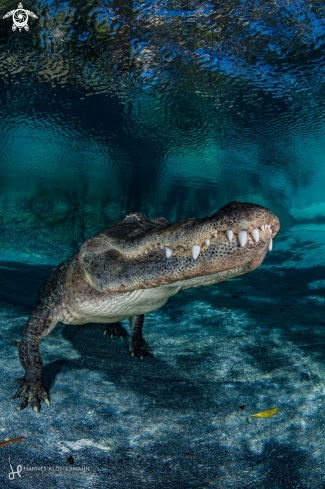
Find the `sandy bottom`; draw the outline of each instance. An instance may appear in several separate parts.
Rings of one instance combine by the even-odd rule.
[[[154,358],[141,360],[132,358],[128,351],[128,340],[112,340],[102,334],[102,325],[68,326],[60,325],[40,343],[44,367],[44,384],[50,393],[51,407],[44,405],[38,415],[29,408],[17,412],[18,401],[8,399],[16,390],[14,379],[23,374],[14,340],[20,341],[22,328],[36,300],[37,290],[49,273],[51,266],[34,262],[0,261],[0,338],[2,382],[0,388],[0,441],[24,435],[25,440],[0,448],[1,488],[95,488],[159,488],[164,489],[228,487],[235,488],[324,488],[324,466],[325,324],[324,311],[325,273],[324,268],[325,232],[300,231],[276,238],[273,250],[259,269],[247,275],[213,286],[185,291],[175,296],[161,309],[145,316],[144,335],[154,354]],[[248,415],[270,408],[279,408],[275,416],[247,421]],[[71,455],[75,463],[71,466],[66,459]]]

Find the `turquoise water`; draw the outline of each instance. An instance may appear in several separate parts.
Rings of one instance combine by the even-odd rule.
[[[0,388],[1,437],[26,436],[24,441],[9,445],[0,452],[2,487],[48,488],[203,488],[208,487],[323,488],[324,362],[324,245],[325,239],[324,6],[321,2],[281,1],[201,2],[152,2],[33,2],[23,7],[39,16],[28,20],[29,30],[12,30],[13,19],[2,16],[18,7],[14,1],[0,3],[0,338],[2,381]],[[20,341],[22,328],[36,301],[37,290],[54,265],[72,255],[86,239],[131,212],[141,212],[151,218],[161,215],[171,221],[187,217],[203,217],[233,200],[263,204],[279,217],[281,228],[261,267],[248,275],[213,286],[184,291],[146,317],[144,331],[156,357],[142,361],[130,358],[127,343],[103,337],[100,324],[77,327],[59,325],[41,344],[46,382],[52,402],[37,414],[28,409],[18,414],[15,401],[7,400],[15,391],[14,379],[23,373],[13,341]],[[278,406],[279,410],[273,417],[247,421],[247,415]],[[9,456],[14,466],[23,464],[23,473],[9,481]],[[69,454],[84,471],[65,471]],[[43,467],[45,471],[27,471],[27,467]],[[62,467],[50,472],[50,466]]]

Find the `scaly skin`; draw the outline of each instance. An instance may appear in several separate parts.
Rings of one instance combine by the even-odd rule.
[[[129,335],[117,321],[130,317],[131,334],[130,353],[139,357],[152,356],[142,334],[144,314],[160,307],[173,295],[183,289],[216,283],[253,270],[261,264],[279,228],[278,218],[267,209],[254,204],[231,202],[217,212],[202,219],[184,219],[171,224],[163,218],[157,218],[150,221],[141,214],[132,214],[84,242],[75,256],[57,266],[39,292],[38,304],[25,325],[19,355],[26,375],[17,381],[21,385],[13,398],[21,397],[20,409],[24,409],[28,403],[38,413],[41,400],[49,404],[49,398],[42,384],[42,362],[38,347],[39,340],[50,333],[59,321],[65,324],[105,323],[104,334],[123,338]],[[272,230],[263,227],[268,224]]]

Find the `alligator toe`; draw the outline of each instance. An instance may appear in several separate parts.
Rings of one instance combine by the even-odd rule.
[[[150,348],[146,341],[142,338],[137,338],[132,340],[129,349],[131,356],[136,356],[140,358],[142,360],[145,356],[152,357],[153,357],[152,353],[150,353]]]
[[[104,325],[103,334],[106,335],[106,334],[112,338],[117,337],[121,338],[122,339],[126,338],[130,336],[120,323],[116,322],[118,323],[108,323]]]
[[[45,402],[48,406],[50,403],[48,395],[42,384],[42,382],[38,380],[34,380],[28,379],[26,376],[21,379],[15,379],[20,385],[17,392],[10,398],[15,399],[21,396],[21,401],[18,410],[23,410],[29,403],[34,412],[39,412],[41,401]]]

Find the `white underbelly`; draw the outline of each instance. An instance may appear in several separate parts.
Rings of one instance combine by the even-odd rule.
[[[122,294],[104,295],[102,299],[84,300],[74,305],[74,310],[69,312],[69,324],[85,324],[90,322],[97,323],[111,323],[119,321],[128,317],[145,314],[161,307],[167,302],[168,298],[174,295],[181,289],[180,285],[166,285],[150,289],[142,289]]]
[[[103,323],[111,323],[119,321],[129,317],[148,313],[161,307],[167,302],[168,298],[174,295],[183,288],[187,288],[201,286],[216,283],[245,272],[249,264],[245,265],[213,274],[180,281],[168,285],[164,285],[150,289],[142,289],[120,294],[104,294],[91,300],[80,299],[75,296],[73,301],[74,305],[73,309],[66,309],[62,322],[70,324]]]

